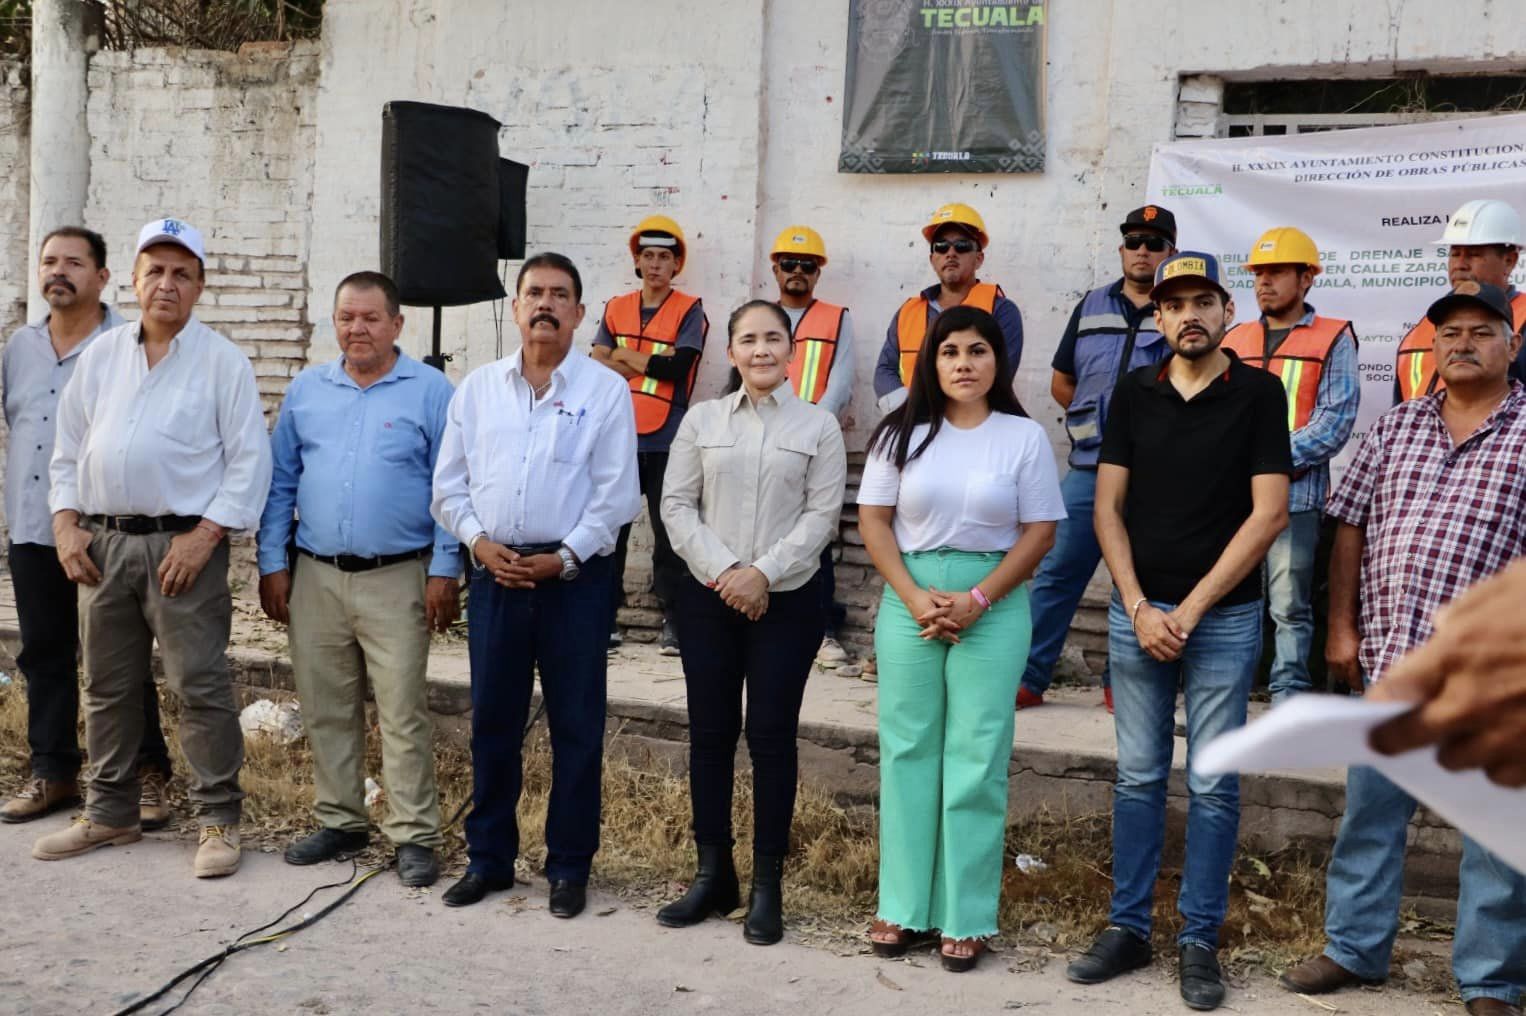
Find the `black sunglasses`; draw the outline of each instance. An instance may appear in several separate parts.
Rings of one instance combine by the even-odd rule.
[[[780,258],[777,263],[781,270],[788,274],[798,271],[808,275],[815,274],[819,269],[819,264],[813,260],[804,259]]]
[[[1123,237],[1123,244],[1127,250],[1136,250],[1143,246],[1150,252],[1157,253],[1167,250],[1171,243],[1167,238],[1156,234],[1130,234]]]
[[[978,245],[975,241],[968,239],[956,239],[954,240],[935,240],[931,242],[931,251],[936,254],[946,254],[952,249],[956,254],[968,254],[979,250]]]

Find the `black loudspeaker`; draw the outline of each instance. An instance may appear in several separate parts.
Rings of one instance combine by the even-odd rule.
[[[500,213],[498,224],[498,258],[508,260],[523,260],[526,255],[526,192],[529,166],[506,159],[499,159]]]
[[[453,306],[504,298],[498,265],[506,239],[503,220],[505,194],[498,151],[499,121],[477,110],[397,100],[383,107],[380,243],[382,270],[398,284],[403,304],[415,306]],[[510,193],[509,222],[519,222],[519,249],[523,250],[524,208],[524,175],[520,176],[517,212]]]

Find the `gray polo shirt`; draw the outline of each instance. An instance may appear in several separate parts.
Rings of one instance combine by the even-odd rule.
[[[53,452],[59,396],[73,373],[79,357],[99,334],[126,322],[115,310],[103,304],[103,320],[99,327],[61,359],[56,356],[50,337],[48,316],[18,328],[5,345],[3,356],[3,405],[8,434],[4,504],[11,542],[54,546],[48,502],[50,460]]]

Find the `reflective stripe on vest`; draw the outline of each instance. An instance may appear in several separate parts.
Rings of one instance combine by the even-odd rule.
[[[1444,389],[1446,385],[1436,369],[1434,354],[1435,327],[1428,319],[1422,318],[1401,341],[1396,356],[1396,375],[1401,401],[1406,401]],[[1518,333],[1526,324],[1526,291],[1516,293],[1511,302],[1514,328]]]
[[[1268,359],[1267,330],[1263,321],[1242,323],[1231,330],[1223,341],[1223,347],[1234,351],[1241,361],[1250,366],[1262,368],[1280,377],[1287,395],[1289,431],[1295,431],[1307,425],[1315,407],[1322,373],[1337,340],[1344,334],[1350,334],[1356,342],[1350,321],[1316,316],[1309,325],[1294,326]]]
[[[677,343],[679,329],[688,311],[699,302],[698,298],[675,290],[671,291],[644,326],[641,320],[641,292],[637,290],[612,299],[606,304],[603,325],[619,347],[650,355],[670,355]],[[644,436],[660,432],[670,417],[677,393],[676,383],[642,375],[629,380],[636,420],[637,434]],[[692,392],[697,370],[692,368],[685,383],[685,399]]]
[[[819,402],[827,389],[830,373],[834,363],[841,324],[845,308],[813,300],[795,327],[793,335],[795,346],[794,354],[789,364],[788,374],[798,396],[814,404]]]
[[[899,374],[903,386],[909,386],[911,377],[914,371],[916,358],[924,341],[928,325],[927,314],[929,303],[927,297],[919,296],[907,300],[899,310],[897,322],[897,341],[899,356]],[[960,305],[977,307],[993,314],[996,300],[1005,295],[998,285],[986,283],[976,283]]]

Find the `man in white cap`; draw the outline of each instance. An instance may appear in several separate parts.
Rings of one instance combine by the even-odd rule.
[[[1518,335],[1526,324],[1526,293],[1517,291],[1509,280],[1519,261],[1523,227],[1517,211],[1503,200],[1477,199],[1465,203],[1452,214],[1438,244],[1447,247],[1448,282],[1452,288],[1467,280],[1504,289],[1512,312],[1511,330]],[[1446,384],[1438,368],[1433,348],[1437,327],[1423,315],[1401,342],[1396,355],[1395,402],[1404,402],[1445,389]],[[1513,362],[1510,377],[1526,382],[1526,352]]]
[[[49,502],[59,559],[69,579],[78,584],[89,782],[85,812],[73,825],[37,840],[32,856],[51,861],[141,839],[137,751],[143,733],[142,695],[155,641],[161,651],[167,687],[181,700],[179,736],[190,774],[188,791],[202,828],[194,869],[197,878],[232,874],[238,867],[243,742],[225,655],[231,621],[227,533],[257,525],[272,475],[270,447],[251,365],[239,348],[195,319],[193,309],[206,284],[201,233],[179,219],[167,218],[148,223],[140,232],[132,277],[142,319],[105,332],[86,350],[60,398]]]

